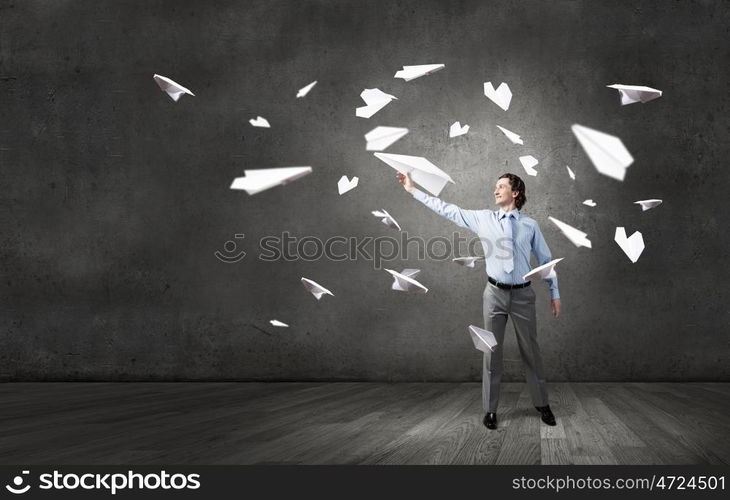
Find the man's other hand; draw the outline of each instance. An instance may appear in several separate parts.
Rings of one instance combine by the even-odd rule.
[[[551,307],[553,315],[557,318],[560,314],[561,308],[561,303],[560,299],[552,299],[551,302]]]

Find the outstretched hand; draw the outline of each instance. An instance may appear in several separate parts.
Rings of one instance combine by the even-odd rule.
[[[415,188],[414,184],[411,177],[410,173],[406,174],[403,174],[399,172],[396,176],[399,182],[403,185],[404,189],[410,193],[412,193]]]

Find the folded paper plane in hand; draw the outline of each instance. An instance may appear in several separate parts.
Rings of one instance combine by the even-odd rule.
[[[365,102],[366,106],[356,108],[356,117],[369,118],[372,116],[388,104],[394,99],[398,99],[395,96],[385,93],[376,88],[374,89],[365,89],[360,95]]]
[[[642,211],[646,211],[653,208],[658,206],[662,203],[662,199],[651,199],[647,200],[642,200],[634,202],[636,204],[640,204],[642,208]]]
[[[491,82],[484,82],[484,94],[502,109],[507,111],[511,102],[512,94],[509,87],[506,83],[502,82],[496,90],[495,90]]]
[[[496,338],[492,332],[473,325],[469,325],[468,329],[475,348],[480,351],[487,353],[491,353],[497,345]]]
[[[627,238],[624,227],[617,227],[615,233],[615,241],[634,264],[637,262],[645,247],[642,234],[637,231]]]
[[[302,277],[301,281],[306,289],[315,296],[316,300],[320,300],[323,295],[326,294],[333,296],[335,295],[332,292],[313,281],[309,279]]]
[[[404,128],[382,126],[378,126],[369,132],[364,136],[367,142],[366,147],[366,151],[383,151],[408,133],[410,129]]]
[[[476,256],[478,257],[473,257],[461,257],[453,258],[452,261],[457,264],[467,267],[471,268],[475,268],[475,264],[476,262],[484,259],[484,257]]]
[[[552,217],[548,217],[571,242],[578,247],[583,246],[591,248],[591,241],[586,238],[587,234],[559,220]]]
[[[444,68],[445,64],[430,64],[426,65],[421,65],[403,66],[403,69],[396,72],[393,78],[402,78],[407,82],[420,77],[431,74]]]
[[[618,90],[621,104],[626,105],[638,102],[644,103],[658,98],[662,96],[662,91],[649,87],[643,86],[617,84],[607,85],[607,87]]]
[[[342,176],[338,182],[338,193],[341,195],[357,187],[359,180],[358,176],[353,176],[352,180],[348,180],[347,176]]]
[[[439,195],[441,191],[448,182],[454,183],[450,176],[426,159],[422,157],[395,154],[381,153],[374,153],[374,155],[404,175],[410,173],[413,181],[417,183],[435,196]]]
[[[456,121],[450,126],[449,135],[450,138],[457,137],[466,134],[469,130],[470,126],[468,125],[461,126],[460,122]]]
[[[530,272],[523,276],[523,280],[530,281],[540,279],[547,279],[556,277],[557,275],[554,269],[557,263],[564,259],[563,258],[559,258],[551,261],[543,265],[537,267],[531,270]]]
[[[576,124],[573,124],[571,129],[595,167],[600,173],[623,182],[625,176],[626,170],[634,161],[633,157],[625,147],[619,138],[593,129]]]
[[[410,293],[427,293],[428,289],[412,277],[421,271],[418,269],[404,269],[401,273],[388,269],[384,269],[393,276],[394,280],[392,287],[393,290],[409,292]]]
[[[497,129],[498,127],[508,139],[514,144],[516,144],[523,145],[523,141],[519,135],[504,128],[498,125],[497,124]]]
[[[537,159],[530,155],[526,155],[528,156],[524,156],[518,157],[527,174],[531,176],[536,176],[538,172],[533,168],[533,167],[539,163]]]
[[[371,213],[375,216],[381,218],[381,222],[386,225],[401,231],[401,228],[394,218],[385,210],[379,211],[372,211]]]
[[[153,77],[155,81],[158,85],[160,89],[168,94],[176,103],[183,94],[188,94],[194,96],[196,96],[188,89],[168,78],[154,73]]]
[[[270,128],[270,124],[266,118],[259,116],[258,115],[256,119],[250,119],[249,122],[252,126],[262,128]]]
[[[305,97],[309,92],[317,83],[317,81],[314,81],[299,90],[298,91],[296,95],[297,98]]]
[[[290,167],[244,170],[244,177],[235,178],[229,189],[244,190],[250,195],[252,195],[279,185],[283,185],[294,181],[312,172],[312,167],[308,166],[298,166],[294,167]]]

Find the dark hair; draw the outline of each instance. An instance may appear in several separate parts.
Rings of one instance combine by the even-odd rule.
[[[527,201],[526,194],[526,188],[524,183],[522,179],[518,176],[514,174],[510,173],[505,173],[499,177],[499,179],[506,178],[509,180],[512,191],[518,191],[519,193],[515,200],[515,204],[518,210],[522,208]]]

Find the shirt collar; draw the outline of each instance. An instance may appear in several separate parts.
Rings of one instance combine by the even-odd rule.
[[[520,216],[520,211],[517,209],[515,209],[510,212],[505,212],[500,208],[497,212],[497,216],[498,220],[500,220],[507,215],[512,214],[512,216],[516,219],[514,220],[519,220]]]

